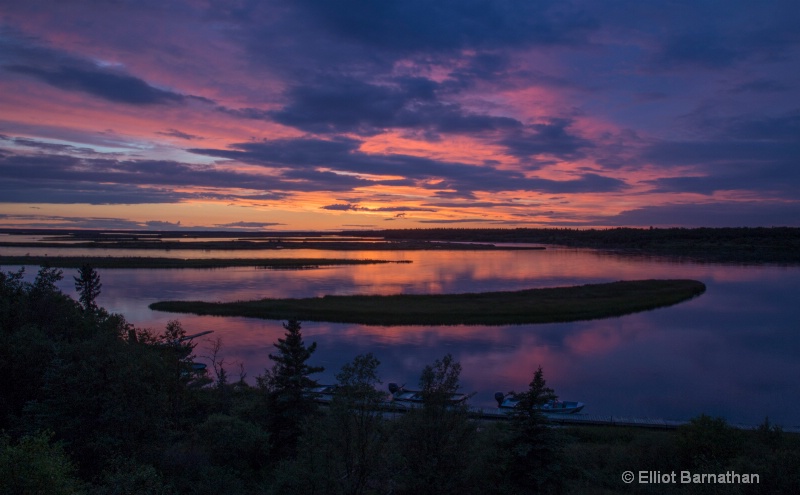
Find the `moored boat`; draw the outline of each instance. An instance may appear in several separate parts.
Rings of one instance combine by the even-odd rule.
[[[552,400],[544,404],[538,408],[541,412],[551,414],[572,414],[580,412],[585,406],[584,402],[572,401],[566,401]],[[513,394],[504,394],[498,391],[495,395],[495,399],[498,403],[499,409],[509,410],[517,408],[519,404],[519,399]]]
[[[389,383],[388,387],[389,389],[391,400],[394,402],[406,403],[412,405],[421,405],[424,401],[422,391],[410,390],[406,389],[404,386],[393,383]],[[470,396],[469,394],[457,393],[452,393],[445,398],[445,402],[450,405],[455,405],[464,403]]]

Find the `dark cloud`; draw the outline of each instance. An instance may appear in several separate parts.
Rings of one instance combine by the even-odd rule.
[[[174,129],[169,129],[165,131],[160,131],[156,134],[187,140],[202,140],[203,137],[182,132],[178,130]]]
[[[34,195],[41,202],[63,203],[120,204],[161,203],[179,202],[189,199],[228,199],[239,198],[251,201],[284,199],[290,192],[307,191],[346,191],[372,182],[352,176],[308,169],[287,170],[285,174],[272,177],[238,172],[215,167],[192,165],[173,161],[101,159],[49,154],[33,155],[10,154],[6,156],[0,155],[0,176],[2,180],[3,202],[28,202]],[[205,187],[210,191],[226,188],[264,191],[260,194],[201,192],[177,192],[175,188]]]
[[[438,208],[454,208],[458,209],[465,208],[484,208],[507,207],[529,207],[534,205],[509,202],[498,202],[476,201],[471,201],[467,202],[437,202],[424,204],[426,206],[430,206]]]
[[[390,85],[380,85],[349,78],[334,80],[328,78],[313,85],[296,86],[288,91],[289,102],[283,109],[268,113],[276,122],[313,133],[355,133],[363,135],[374,135],[389,129],[416,129],[447,133],[471,133],[518,128],[522,125],[519,121],[506,117],[497,117],[466,112],[456,104],[439,102],[436,95],[437,83],[423,78],[395,78]]]
[[[322,206],[321,209],[333,211],[354,211],[377,212],[398,212],[417,211],[432,212],[437,211],[434,209],[421,207],[403,206],[380,207],[374,208],[364,207],[354,204],[346,203],[348,204],[335,204]]]
[[[353,43],[364,44],[390,52],[404,53],[453,51],[468,48],[491,49],[540,45],[571,44],[584,41],[586,34],[597,25],[577,10],[568,11],[566,3],[549,0],[533,2],[517,0],[444,0],[433,3],[422,0],[390,0],[379,2],[367,0],[349,0],[334,3],[323,0],[302,0],[301,3],[320,25],[337,38]]]
[[[591,223],[613,226],[647,226],[717,227],[800,226],[800,202],[758,202],[745,201],[741,202],[725,202],[682,204],[644,207],[626,211],[609,218],[594,218]]]
[[[541,154],[552,155],[562,158],[574,158],[580,156],[581,150],[594,146],[591,142],[569,132],[569,128],[573,121],[567,119],[552,119],[548,122],[526,126],[524,130],[517,131],[504,138],[499,140],[499,144],[506,146],[510,154],[521,158],[525,158]]]
[[[236,109],[219,106],[216,109],[221,112],[232,116],[238,118],[257,120],[272,120],[272,113],[274,112],[255,108],[240,108]]]
[[[795,199],[800,196],[800,169],[793,163],[787,163],[782,166],[772,165],[760,167],[731,167],[724,169],[712,171],[707,175],[662,178],[649,181],[654,187],[653,192],[688,192],[709,195],[722,191],[760,192],[775,198]]]
[[[10,222],[15,226],[19,222],[23,222],[29,226],[41,228],[84,228],[107,229],[130,230],[141,229],[145,227],[143,223],[126,219],[109,217],[76,217],[49,215],[30,215],[0,214],[0,220]]]
[[[472,200],[478,198],[473,192],[467,191],[455,191],[439,190],[434,192],[433,193],[433,197],[437,198],[463,200]]]
[[[91,154],[95,154],[94,149],[85,147],[77,147],[70,145],[58,143],[53,143],[24,138],[7,139],[15,144],[15,145],[34,148],[49,152]]]
[[[264,177],[220,170],[205,166],[199,166],[164,160],[123,160],[104,158],[82,158],[74,156],[56,155],[13,155],[0,159],[0,178],[34,181],[38,180],[61,181],[72,183],[86,182],[90,184],[111,183],[134,185],[227,187],[261,189],[270,182]]]
[[[687,74],[691,71],[725,70],[750,62],[754,63],[784,61],[789,53],[800,44],[800,37],[796,28],[800,15],[798,4],[790,0],[771,0],[757,5],[746,2],[728,2],[722,11],[716,2],[619,2],[612,17],[606,17],[606,26],[614,28],[634,21],[638,26],[649,25],[656,36],[651,39],[649,68],[659,70],[680,70]],[[630,21],[621,20],[626,15]]]
[[[135,221],[121,218],[107,217],[90,217],[47,215],[37,214],[33,215],[5,214],[0,214],[0,221],[9,222],[15,225],[22,221],[27,225],[39,228],[71,228],[94,229],[133,230],[171,230],[206,231],[211,230],[248,231],[286,225],[278,222],[244,222],[244,221],[212,225],[188,226],[182,224],[181,221],[173,222],[159,220]]]
[[[559,181],[526,177],[522,172],[496,168],[492,166],[480,166],[400,154],[384,155],[374,155],[358,151],[358,141],[341,139],[329,141],[305,138],[236,144],[232,150],[196,149],[189,150],[195,153],[227,158],[277,169],[292,167],[291,171],[285,172],[287,177],[295,177],[315,181],[315,177],[329,177],[338,182],[348,182],[353,187],[364,183],[356,177],[346,178],[345,174],[362,174],[400,176],[415,181],[418,187],[435,191],[437,197],[472,197],[475,191],[493,192],[522,190],[554,193],[579,192],[606,192],[623,190],[626,186],[624,181],[591,173],[585,174],[573,180]],[[331,169],[339,172],[335,177],[329,176],[330,172],[319,172],[319,168]],[[383,183],[369,181],[373,184]]]
[[[709,140],[707,141],[659,142],[646,147],[642,152],[641,157],[645,161],[662,166],[697,165],[705,167],[729,164],[742,163],[759,164],[789,161],[800,155],[800,142],[769,142],[752,140],[748,141]]]
[[[177,93],[156,88],[141,79],[129,75],[106,70],[63,66],[54,70],[18,65],[6,66],[6,70],[31,76],[59,89],[71,91],[79,91],[117,103],[140,105],[166,104],[183,102],[186,97]]]
[[[284,183],[296,191],[349,191],[355,188],[375,184],[375,182],[347,174],[343,174],[327,171],[308,169],[298,169],[294,170],[287,170],[282,173],[282,178]]]
[[[656,55],[654,60],[657,65],[666,68],[674,68],[678,66],[697,66],[712,69],[726,68],[744,57],[745,53],[732,47],[729,40],[722,39],[714,32],[704,31],[702,32],[681,34],[673,36],[667,40]]]
[[[697,127],[712,135],[705,140],[687,141],[664,141],[651,144],[643,148],[640,157],[645,162],[665,167],[691,167],[695,172],[687,172],[683,177],[666,177],[650,181],[655,187],[655,192],[691,192],[710,195],[718,191],[728,191],[735,190],[767,193],[774,197],[795,198],[800,191],[800,170],[797,166],[797,158],[800,154],[800,111],[795,110],[778,116],[740,116],[724,118],[697,118]]]
[[[253,164],[278,167],[293,166],[317,166],[326,165],[331,159],[340,160],[345,159],[359,148],[360,142],[349,138],[340,138],[327,140],[312,138],[298,138],[234,144],[231,149],[226,150],[203,148],[193,148],[186,151],[202,155],[231,159]]]
[[[419,220],[418,223],[425,224],[448,224],[471,223],[498,223],[501,221],[496,219],[476,218],[464,218],[462,219],[433,219]]]
[[[286,224],[275,222],[248,222],[240,221],[231,223],[217,224],[213,226],[216,228],[221,228],[225,229],[230,228],[256,229],[260,229],[269,227],[282,226]]]
[[[91,204],[95,205],[124,204],[174,203],[190,199],[197,199],[198,195],[177,192],[171,189],[144,187],[122,184],[97,184],[89,182],[70,182],[41,179],[34,182],[23,180],[5,180],[0,183],[0,203],[28,203],[32,202],[58,204]]]
[[[733,93],[745,93],[749,92],[758,93],[775,93],[784,92],[790,90],[789,86],[777,80],[773,79],[763,78],[752,80],[739,84],[730,91]]]
[[[790,113],[778,116],[753,117],[732,119],[722,129],[722,134],[737,139],[759,140],[763,142],[780,141],[800,145],[800,110],[796,110]]]

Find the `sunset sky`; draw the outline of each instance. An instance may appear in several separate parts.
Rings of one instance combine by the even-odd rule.
[[[0,0],[0,227],[278,230],[453,227],[800,226],[800,3],[796,0],[340,0]]]

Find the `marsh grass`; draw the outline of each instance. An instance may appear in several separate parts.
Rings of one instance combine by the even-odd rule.
[[[267,299],[221,303],[194,301],[164,301],[151,304],[150,309],[161,311],[223,316],[238,316],[280,320],[297,317],[304,320],[377,325],[496,325],[577,321],[616,316],[672,305],[702,294],[705,290],[705,284],[692,280],[641,280],[577,286],[502,292],[424,295],[361,295],[290,299]]]

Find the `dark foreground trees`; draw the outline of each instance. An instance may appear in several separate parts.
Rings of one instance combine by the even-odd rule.
[[[0,273],[0,447],[0,493],[185,494],[249,494],[272,493],[379,494],[456,493],[460,495],[504,493],[637,493],[642,488],[620,482],[621,471],[689,469],[762,473],[762,485],[741,493],[800,493],[800,438],[766,422],[757,432],[734,430],[722,420],[702,416],[677,432],[619,428],[551,428],[535,407],[555,396],[538,369],[527,390],[518,395],[524,405],[509,422],[481,423],[443,399],[460,388],[461,365],[449,354],[422,369],[419,384],[426,399],[423,406],[402,414],[387,412],[380,390],[379,361],[371,354],[357,356],[336,375],[340,393],[331,405],[317,408],[307,390],[319,368],[312,363],[315,346],[304,344],[299,321],[289,321],[272,357],[275,364],[253,388],[244,381],[202,380],[191,373],[194,350],[179,322],[171,322],[161,333],[135,328],[122,317],[98,309],[93,313],[57,289],[61,271],[43,267],[32,282],[26,282],[22,272]],[[687,487],[658,486],[659,492],[690,493]]]

